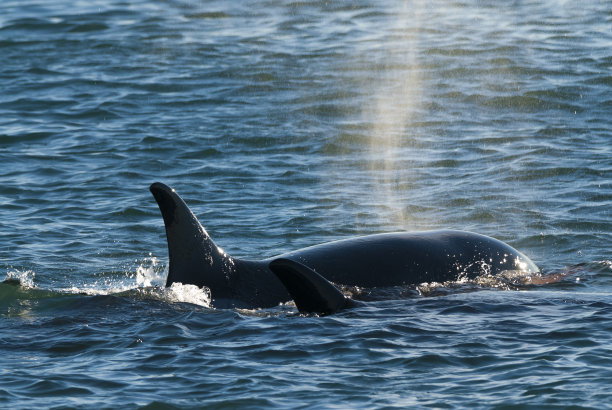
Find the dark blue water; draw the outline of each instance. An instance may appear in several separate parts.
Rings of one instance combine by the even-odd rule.
[[[389,7],[376,2],[188,1],[8,1],[0,3],[0,261],[5,279],[0,288],[0,406],[8,408],[193,408],[330,407],[351,408],[427,407],[444,408],[610,408],[612,369],[612,8],[610,2],[524,1],[415,1]],[[167,250],[162,219],[147,186],[158,179],[177,188],[218,244],[234,257],[266,257],[326,241],[379,232],[449,228],[470,230],[499,238],[530,256],[545,273],[572,273],[556,284],[529,286],[488,278],[473,282],[429,284],[328,317],[299,316],[292,304],[256,311],[210,309],[208,293],[187,287],[164,289]]]

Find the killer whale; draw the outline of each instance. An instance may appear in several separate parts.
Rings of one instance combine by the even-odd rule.
[[[167,240],[169,264],[166,287],[178,282],[210,288],[212,300],[211,305],[220,308],[261,308],[272,307],[294,298],[295,286],[288,288],[281,278],[286,271],[301,266],[319,276],[326,282],[365,288],[417,285],[424,282],[441,282],[476,277],[486,273],[495,275],[504,271],[520,271],[527,275],[539,272],[537,266],[526,256],[503,242],[487,236],[469,232],[451,230],[387,233],[370,235],[330,242],[305,248],[262,260],[234,259],[217,246],[184,201],[175,190],[160,182],[155,182],[149,187],[163,216]],[[286,260],[299,263],[288,268]]]
[[[278,258],[270,262],[269,266],[273,273],[278,277],[289,292],[296,306],[300,313],[326,315],[331,314],[343,309],[353,307],[359,303],[347,297],[332,284],[323,277],[308,267],[296,261],[284,258]]]
[[[343,309],[353,307],[360,303],[347,297],[338,289],[323,277],[308,267],[296,261],[284,258],[278,258],[269,263],[270,268],[283,284],[289,292],[296,306],[300,313],[326,315],[331,314]]]

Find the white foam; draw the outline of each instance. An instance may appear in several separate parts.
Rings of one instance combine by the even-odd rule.
[[[158,259],[150,254],[148,258],[145,258],[144,264],[142,264],[137,268],[135,276],[136,282],[137,287],[149,287],[157,285],[163,285],[164,282],[167,275],[165,271],[160,272],[157,268],[159,262]]]
[[[150,255],[140,262],[136,260],[139,264],[134,272],[126,272],[125,277],[107,277],[79,285],[72,284],[72,286],[60,290],[65,292],[72,293],[85,294],[93,296],[98,295],[111,295],[137,289],[144,289],[158,286],[163,287],[167,273],[165,269],[160,269],[159,260],[150,254]]]
[[[101,278],[92,282],[79,284],[72,283],[67,287],[55,290],[60,292],[93,296],[118,294],[137,290],[138,294],[172,303],[188,303],[209,308],[211,304],[211,294],[208,288],[200,288],[194,285],[178,283],[174,283],[169,287],[165,289],[165,282],[167,275],[167,269],[162,269],[157,258],[150,255],[139,263],[135,271],[126,272],[124,276],[112,276]],[[35,272],[30,270],[21,270],[14,269],[7,271],[5,280],[18,281],[23,288],[34,288],[34,282]]]
[[[35,272],[30,270],[21,271],[17,270],[9,270],[6,275],[5,280],[15,280],[19,281],[21,286],[25,288],[34,288],[34,282]]]
[[[187,284],[185,285],[176,281],[168,288],[166,288],[164,292],[169,302],[176,302],[189,303],[210,308],[211,298],[210,290],[207,288],[200,288],[195,285]]]

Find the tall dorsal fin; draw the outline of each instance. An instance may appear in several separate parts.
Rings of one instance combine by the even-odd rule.
[[[205,286],[210,288],[227,286],[227,269],[229,257],[218,248],[186,204],[173,189],[162,183],[156,182],[149,187],[158,205],[163,217],[167,237],[169,257],[169,271],[166,286],[170,286],[173,282],[180,282],[184,284],[192,284],[200,287]]]
[[[332,314],[350,305],[351,301],[347,298],[332,284],[316,272],[300,263],[286,258],[279,258],[272,261],[269,266],[272,271],[279,279],[287,289],[295,303],[298,310],[302,313],[314,313],[322,315]]]

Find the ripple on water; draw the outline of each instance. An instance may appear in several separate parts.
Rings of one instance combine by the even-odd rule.
[[[604,2],[524,2],[502,5],[468,1],[415,2],[408,7],[360,2],[218,3],[94,0],[87,2],[0,2],[0,214],[0,257],[8,277],[0,286],[0,345],[3,351],[0,401],[7,407],[356,407],[600,407],[609,401],[610,263],[610,64],[609,5]],[[220,246],[235,256],[259,258],[346,236],[398,230],[452,228],[477,231],[504,240],[531,257],[545,273],[572,274],[556,284],[524,286],[509,279],[494,291],[490,281],[361,293],[365,306],[325,318],[298,315],[291,304],[255,311],[209,309],[209,293],[188,288],[163,289],[168,261],[163,224],[147,186],[158,179],[171,184],[180,192]]]

